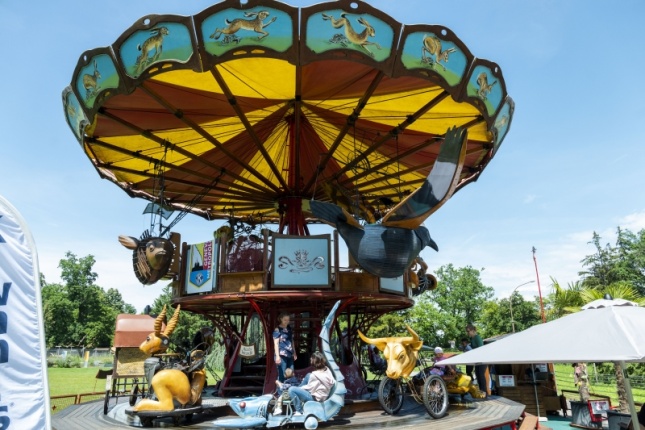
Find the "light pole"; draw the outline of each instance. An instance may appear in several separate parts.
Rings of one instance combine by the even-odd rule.
[[[509,298],[510,312],[512,327],[512,331],[514,334],[515,330],[515,322],[513,318],[513,309],[512,307],[513,303],[512,299],[514,294],[517,290],[519,288],[530,283],[532,283],[536,281],[532,280],[521,284],[514,288]]]

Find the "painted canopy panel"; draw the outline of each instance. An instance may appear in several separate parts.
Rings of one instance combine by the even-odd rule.
[[[405,26],[363,2],[342,0],[299,9],[271,0],[227,0],[191,17],[152,15],[138,21],[111,46],[84,52],[63,98],[68,123],[97,171],[132,195],[157,202],[160,185],[163,180],[165,204],[209,218],[236,217],[254,222],[279,220],[284,214],[285,198],[314,199],[340,204],[361,219],[378,219],[422,185],[432,169],[449,127],[466,127],[468,136],[464,165],[456,189],[476,179],[500,146],[510,127],[514,106],[507,94],[501,70],[495,63],[475,58],[457,36],[443,26]]]

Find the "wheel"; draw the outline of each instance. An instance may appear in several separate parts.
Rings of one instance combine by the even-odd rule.
[[[138,385],[139,384],[136,384],[132,387],[129,399],[129,402],[130,406],[134,406],[136,402],[139,390]]]
[[[153,426],[153,418],[149,417],[139,419],[141,420],[142,427],[148,428]]]
[[[192,413],[185,415],[185,423],[191,423],[193,418],[193,414]]]
[[[448,392],[445,383],[441,377],[437,375],[430,375],[425,382],[423,390],[423,398],[424,404],[428,412],[433,418],[438,419],[446,415],[448,407]]]
[[[111,390],[106,390],[106,394],[105,394],[103,411],[104,415],[107,415],[109,407],[110,391]]]
[[[179,416],[174,416],[172,417],[173,425],[175,426],[179,426],[181,419],[181,417]]]
[[[385,412],[391,415],[395,415],[402,408],[404,397],[404,393],[403,386],[400,379],[392,379],[388,377],[384,377],[384,378],[379,385],[378,397],[381,405]]]
[[[310,430],[316,429],[318,426],[318,419],[314,416],[308,416],[305,421],[304,424],[305,429]]]

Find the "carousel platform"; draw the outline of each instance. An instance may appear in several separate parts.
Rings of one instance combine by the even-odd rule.
[[[492,397],[486,400],[475,401],[467,404],[450,405],[447,416],[437,420],[430,417],[423,406],[408,398],[399,413],[393,416],[384,413],[377,400],[349,401],[338,416],[327,422],[320,422],[319,428],[371,429],[376,428],[407,428],[441,430],[475,430],[496,428],[507,429],[512,427],[503,425],[517,420],[525,409],[523,405],[501,397]],[[90,428],[96,430],[138,428],[143,427],[137,417],[128,416],[125,411],[129,406],[127,401],[119,402],[109,410],[107,415],[103,415],[103,401],[97,401],[69,407],[52,416],[52,430],[86,430]],[[219,398],[205,401],[210,406],[206,412],[193,415],[191,422],[183,421],[176,427],[171,419],[159,419],[154,421],[154,428],[210,429],[214,420],[221,416],[229,415],[232,411],[226,404],[226,399]]]

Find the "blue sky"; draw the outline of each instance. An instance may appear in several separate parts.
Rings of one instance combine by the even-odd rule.
[[[484,283],[494,288],[498,297],[507,297],[516,286],[537,278],[531,250],[535,246],[542,294],[549,293],[552,276],[563,285],[578,279],[581,258],[594,252],[589,242],[595,230],[611,243],[617,225],[635,232],[645,227],[645,169],[645,129],[639,126],[645,119],[645,33],[641,32],[645,3],[639,0],[604,2],[592,0],[492,1],[377,0],[368,2],[405,24],[439,24],[450,28],[476,56],[497,62],[502,69],[508,89],[516,104],[514,120],[502,148],[478,181],[465,187],[425,223],[440,248],[439,254],[427,248],[422,254],[432,270],[449,263],[481,269]],[[58,263],[68,249],[80,257],[95,255],[99,286],[119,289],[125,300],[140,311],[160,294],[162,283],[142,288],[131,270],[131,252],[117,243],[118,234],[137,236],[149,226],[149,217],[142,215],[146,202],[132,199],[109,182],[100,179],[65,123],[60,93],[69,84],[78,59],[85,50],[110,45],[139,18],[149,14],[193,15],[212,5],[214,1],[116,0],[101,3],[72,0],[35,3],[0,0],[0,55],[3,60],[0,83],[0,193],[14,205],[29,224],[38,248],[40,268],[49,283],[59,281]],[[175,228],[188,243],[207,241],[219,224],[188,215]],[[537,294],[537,283],[519,288],[527,298]],[[286,0],[291,6],[310,6],[314,1]]]

